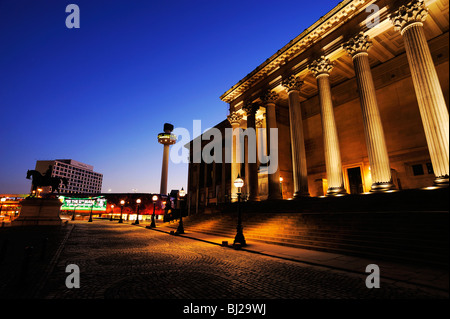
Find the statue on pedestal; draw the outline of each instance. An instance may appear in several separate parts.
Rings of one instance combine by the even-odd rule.
[[[63,177],[52,177],[51,174],[52,170],[52,166],[50,164],[49,167],[43,176],[39,171],[35,170],[28,170],[26,178],[28,179],[32,179],[32,183],[31,196],[36,196],[36,192],[38,187],[51,186],[52,188],[51,195],[55,192],[59,192],[59,186],[61,182],[67,186],[68,182],[68,179]]]

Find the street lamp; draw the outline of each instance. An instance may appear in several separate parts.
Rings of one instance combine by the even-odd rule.
[[[136,201],[137,205],[137,215],[135,223],[137,226],[139,223],[139,208],[141,201],[141,199],[137,199]]]
[[[92,200],[91,205],[90,216],[88,222],[92,222],[93,220],[92,219],[92,215],[94,203],[94,200]]]
[[[238,243],[242,246],[246,246],[246,242],[243,234],[243,230],[241,216],[241,205],[240,201],[241,193],[241,188],[242,188],[244,184],[244,180],[238,175],[238,176],[234,182],[234,186],[238,189],[237,196],[238,194],[238,215],[237,232],[234,240],[234,244]]]
[[[177,229],[177,233],[180,234],[184,234],[183,220],[182,219],[184,203],[184,198],[186,194],[183,188],[183,186],[179,193],[180,199],[180,219],[179,224]]]
[[[283,198],[283,192],[282,187],[283,177],[280,176],[279,178],[280,186],[281,198]]]
[[[113,219],[113,214],[114,210],[112,209],[114,209],[114,205],[112,203],[111,208],[111,212],[110,221],[114,220]]]
[[[121,207],[121,211],[120,218],[118,222],[119,223],[123,223],[122,215],[123,213],[123,209],[125,202],[126,201],[122,200],[120,202]]]
[[[156,227],[155,220],[155,215],[156,201],[158,200],[158,196],[157,195],[153,195],[152,199],[153,205],[153,212],[151,220],[151,222],[150,226],[146,226],[146,228],[154,228]]]

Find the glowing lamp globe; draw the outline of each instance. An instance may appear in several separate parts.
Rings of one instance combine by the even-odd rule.
[[[239,188],[243,187],[244,183],[244,180],[238,176],[234,182],[234,186],[238,188]]]

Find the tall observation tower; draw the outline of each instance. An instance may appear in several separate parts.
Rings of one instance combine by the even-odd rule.
[[[164,127],[164,133],[158,134],[158,142],[164,145],[161,178],[160,193],[166,195],[167,193],[168,166],[169,156],[169,146],[175,144],[177,139],[176,135],[172,134],[173,129],[173,125],[165,122]]]

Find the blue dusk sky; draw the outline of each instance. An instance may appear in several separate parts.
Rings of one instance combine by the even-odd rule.
[[[26,179],[26,171],[35,167],[36,160],[71,159],[92,165],[95,171],[103,174],[103,192],[159,192],[163,148],[156,139],[165,122],[193,131],[193,120],[202,120],[202,131],[226,119],[229,106],[218,98],[226,91],[340,2],[327,0],[304,1],[224,0],[158,1],[144,0],[51,0],[0,0],[0,147],[0,193],[29,193],[31,181]],[[188,165],[169,162],[168,190],[186,188]],[[77,4],[80,10],[80,29],[66,28],[66,6],[72,3]]]

